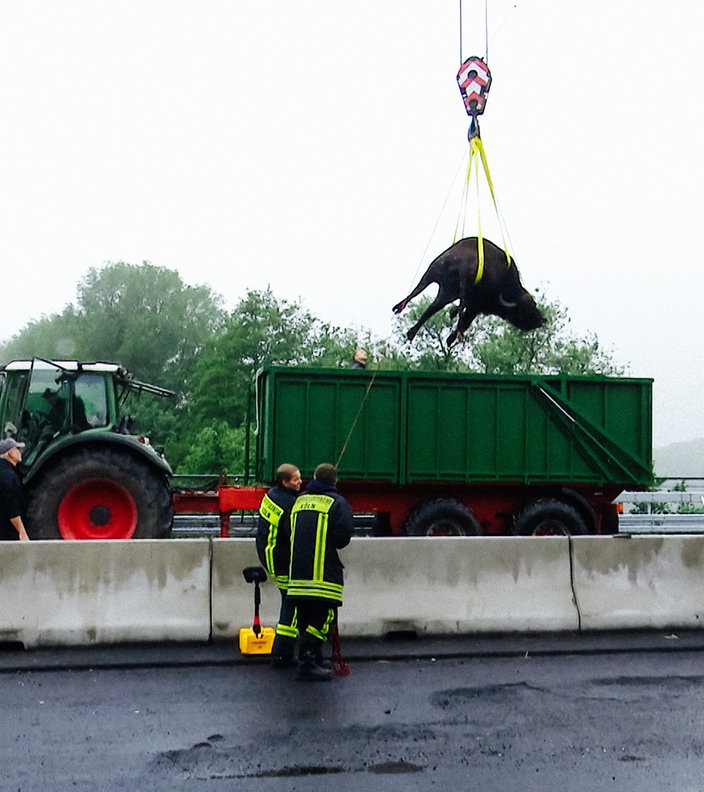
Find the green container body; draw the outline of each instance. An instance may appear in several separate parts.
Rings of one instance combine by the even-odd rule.
[[[496,376],[472,374],[273,367],[260,371],[257,383],[257,451],[256,476],[261,483],[274,481],[278,465],[286,461],[298,465],[304,477],[310,477],[319,462],[337,463],[341,478],[403,485],[437,481],[468,483],[520,482],[524,484],[579,483],[620,485],[624,488],[644,488],[652,482],[652,380],[635,378],[547,376]]]

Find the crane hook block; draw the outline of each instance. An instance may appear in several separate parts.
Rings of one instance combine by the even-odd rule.
[[[457,80],[464,103],[467,114],[474,118],[483,113],[491,82],[491,75],[488,67],[481,57],[473,56],[464,61],[457,74]]]

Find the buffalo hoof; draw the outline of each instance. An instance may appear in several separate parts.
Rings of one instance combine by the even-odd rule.
[[[402,312],[406,306],[406,302],[402,301],[394,306],[392,310],[394,314],[398,314]]]

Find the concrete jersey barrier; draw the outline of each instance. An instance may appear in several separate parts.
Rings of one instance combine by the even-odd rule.
[[[345,566],[344,603],[338,618],[342,635],[383,637],[389,633],[444,634],[491,632],[577,630],[578,616],[572,597],[568,540],[559,538],[471,538],[358,538],[339,553]],[[245,583],[241,571],[247,565],[258,564],[253,539],[214,539],[213,544],[213,580],[212,601],[214,638],[233,638],[241,627],[251,623],[253,608],[253,587]],[[272,581],[262,586],[261,623],[276,626],[280,597]]]
[[[26,648],[44,645],[85,645],[105,643],[151,641],[208,641],[210,636],[210,541],[202,540],[85,541],[81,542],[40,541],[0,543],[0,642],[22,642]]]
[[[572,541],[574,589],[582,630],[653,628],[658,629],[696,628],[704,626],[704,536],[644,536],[618,537],[575,537]]]
[[[435,538],[356,538],[341,552],[346,578],[344,605],[340,612],[340,633],[352,637],[384,637],[391,633],[414,633],[420,635],[700,627],[704,610],[704,536],[640,537],[513,538],[509,537]],[[254,591],[241,574],[244,567],[259,565],[253,538],[75,542],[0,543],[0,643],[23,643],[26,647],[127,642],[235,640],[240,628],[252,625]],[[276,625],[280,599],[273,580],[262,584],[261,620],[267,627]]]

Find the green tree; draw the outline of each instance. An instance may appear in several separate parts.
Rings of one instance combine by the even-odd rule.
[[[445,340],[454,324],[447,311],[436,314],[422,327],[407,354],[410,367],[428,370],[462,370],[493,374],[522,374],[531,373],[581,375],[595,374],[624,375],[624,367],[614,362],[613,353],[603,350],[595,333],[578,336],[571,332],[566,308],[556,301],[550,301],[543,292],[537,292],[536,301],[547,319],[544,326],[528,333],[520,331],[508,323],[493,316],[479,316],[471,325],[464,337],[449,350]],[[401,344],[405,339],[405,330],[418,319],[430,302],[430,298],[422,298],[406,316],[396,318],[395,336]]]
[[[80,319],[73,305],[67,305],[62,313],[49,316],[43,315],[38,319],[33,319],[17,334],[0,344],[0,354],[4,361],[37,357],[43,357],[49,359],[76,359],[79,355],[79,342],[82,335],[80,331]]]
[[[181,392],[200,351],[222,324],[225,314],[221,306],[222,298],[206,286],[188,286],[177,272],[145,262],[138,266],[118,261],[100,269],[92,268],[78,284],[76,306],[68,305],[62,313],[30,322],[22,331],[0,347],[4,359],[38,356],[52,359],[107,360],[120,363],[141,378]]]
[[[252,404],[256,372],[265,365],[298,366],[302,365],[337,366],[347,365],[356,346],[371,346],[374,342],[368,331],[339,328],[319,320],[297,302],[277,299],[271,289],[248,291],[225,321],[221,332],[213,338],[201,355],[196,367],[192,390],[187,434],[178,439],[173,437],[167,447],[168,456],[181,473],[196,472],[193,465],[204,465],[209,459],[208,472],[236,472],[231,463],[225,464],[222,455],[213,444],[213,432],[220,431],[226,437],[243,437],[248,406]]]
[[[356,346],[370,336],[331,326],[318,320],[298,303],[277,299],[269,288],[263,291],[249,291],[234,309],[225,323],[223,332],[215,338],[203,354],[196,370],[193,392],[193,415],[197,422],[214,418],[225,421],[231,426],[239,426],[245,418],[248,395],[258,369],[266,365],[296,366],[303,365],[340,366],[347,362]]]
[[[81,342],[82,356],[94,358],[107,354],[141,376],[182,393],[197,358],[204,346],[222,325],[225,315],[221,306],[222,298],[205,285],[193,286],[185,284],[178,273],[146,262],[139,266],[119,262],[99,270],[92,268],[78,286],[78,302],[84,335]]]
[[[213,420],[196,433],[191,446],[182,463],[183,469],[187,471],[212,472],[222,475],[241,473],[244,469],[245,463],[244,457],[245,435],[244,427],[233,428],[224,421]]]
[[[52,359],[105,360],[122,364],[138,378],[174,390],[178,395],[173,401],[167,402],[146,396],[132,402],[128,409],[135,414],[137,428],[150,436],[156,445],[163,445],[180,431],[179,420],[188,406],[192,376],[201,351],[222,326],[226,315],[221,306],[222,298],[205,285],[191,286],[185,284],[177,272],[145,262],[140,266],[117,262],[100,269],[92,268],[78,284],[76,305],[68,305],[61,314],[41,318],[28,324],[23,330],[0,347],[3,359],[38,357]]]

